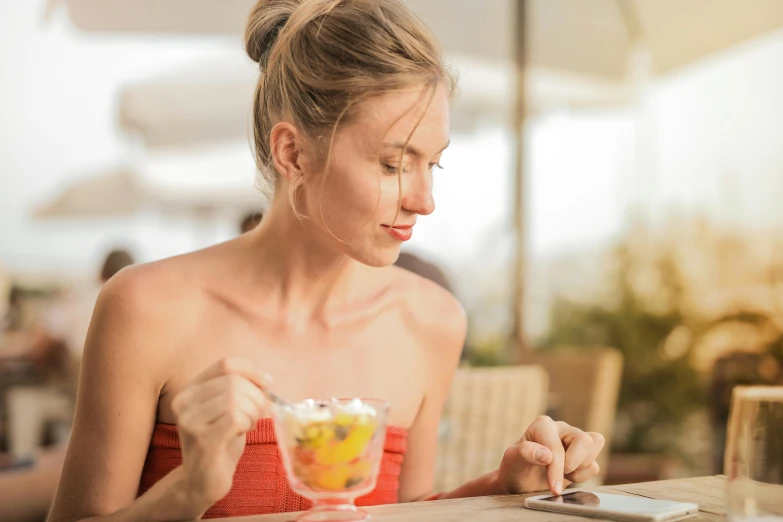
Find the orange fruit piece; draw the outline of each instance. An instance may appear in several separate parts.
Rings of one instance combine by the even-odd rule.
[[[375,433],[375,427],[372,423],[353,427],[345,439],[339,442],[334,442],[324,447],[317,449],[315,458],[318,463],[324,465],[341,464],[350,462],[360,457],[366,450]]]
[[[347,465],[334,465],[326,467],[320,467],[316,473],[312,477],[312,487],[323,490],[330,491],[340,491],[344,489],[348,480],[351,476],[351,467]]]

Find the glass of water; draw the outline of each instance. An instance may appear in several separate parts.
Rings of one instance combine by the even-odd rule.
[[[726,506],[727,515],[731,522],[783,522],[783,387],[750,387],[738,386],[733,389],[724,465],[727,477]]]

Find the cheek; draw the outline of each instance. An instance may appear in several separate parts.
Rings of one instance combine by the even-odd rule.
[[[396,178],[381,175],[374,171],[373,167],[364,163],[356,162],[352,165],[334,165],[324,180],[323,190],[320,197],[325,225],[343,237],[348,237],[371,225],[375,225],[386,212],[389,198],[395,202],[397,198]],[[314,195],[317,206],[319,197],[316,191]]]

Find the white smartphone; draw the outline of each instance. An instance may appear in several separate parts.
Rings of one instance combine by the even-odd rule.
[[[526,508],[574,515],[627,522],[671,522],[695,516],[699,509],[698,504],[658,500],[641,497],[617,495],[579,490],[572,490],[559,495],[544,495],[526,498],[525,503]]]

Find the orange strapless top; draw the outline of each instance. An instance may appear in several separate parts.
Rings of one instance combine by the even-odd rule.
[[[312,503],[291,490],[277,445],[271,417],[259,420],[255,429],[247,434],[247,445],[238,463],[233,482],[233,486],[228,495],[219,501],[206,512],[204,518],[231,517],[308,510]],[[357,505],[373,505],[394,503],[398,502],[399,474],[406,449],[407,431],[399,428],[388,427],[380,470],[375,490],[357,500]],[[155,427],[142,474],[138,494],[141,495],[167,474],[181,464],[182,460],[176,425],[157,423]]]

